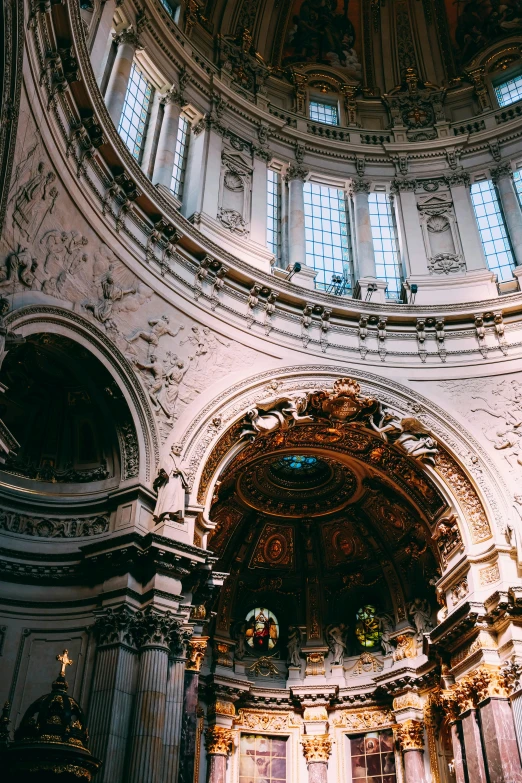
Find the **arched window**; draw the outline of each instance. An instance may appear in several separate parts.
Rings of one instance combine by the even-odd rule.
[[[379,645],[381,635],[379,629],[379,621],[376,615],[376,608],[372,605],[365,605],[357,611],[356,616],[355,634],[358,641],[364,649],[371,649]]]
[[[247,624],[247,628],[245,636],[247,645],[257,652],[266,654],[271,652],[277,644],[279,639],[279,624],[277,619],[273,613],[266,608],[258,607],[249,612],[246,618]]]
[[[351,242],[347,217],[345,194],[342,189],[327,186],[312,182],[306,182],[304,186],[304,199],[306,250],[306,265],[318,271],[315,283],[317,289],[329,290],[334,278],[343,282],[343,292],[348,293],[352,287],[351,272]]]

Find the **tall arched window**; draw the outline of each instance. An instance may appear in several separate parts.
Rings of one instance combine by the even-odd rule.
[[[345,192],[341,189],[307,181],[304,186],[304,198],[306,249],[306,264],[318,271],[315,283],[316,287],[325,290],[331,286],[333,277],[341,277],[347,293],[352,287],[351,260],[351,242],[346,209]]]

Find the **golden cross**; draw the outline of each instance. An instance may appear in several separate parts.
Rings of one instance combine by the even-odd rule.
[[[56,659],[61,662],[60,676],[65,677],[66,669],[67,664],[72,666],[73,660],[69,658],[67,649],[65,649],[61,655],[56,655]]]

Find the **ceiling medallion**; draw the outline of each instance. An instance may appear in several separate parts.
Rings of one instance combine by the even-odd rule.
[[[360,385],[352,379],[342,378],[334,382],[333,391],[322,391],[311,394],[309,400],[310,407],[317,415],[341,422],[351,421],[363,414],[367,415],[377,410],[378,402],[374,398],[365,397],[360,394]]]

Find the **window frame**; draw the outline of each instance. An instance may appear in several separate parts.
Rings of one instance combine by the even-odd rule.
[[[485,177],[483,178],[476,178],[469,188],[470,197],[478,231],[480,238],[486,262],[487,268],[497,276],[497,283],[501,283],[508,282],[513,279],[513,273],[516,266],[516,262],[507,225],[502,207],[502,202],[496,186],[491,177]],[[477,214],[477,207],[483,207],[489,202],[485,201],[481,204],[476,205],[474,200],[473,187],[489,184],[488,190],[494,195],[493,201],[496,202],[497,209],[493,212],[501,219],[497,218],[498,226],[490,225],[482,226],[480,221],[488,218],[488,214],[493,214],[484,209],[485,215]],[[499,252],[504,252],[511,257],[511,262],[507,264],[501,264],[491,267],[489,260],[490,257],[497,256]],[[486,249],[486,243],[490,242],[494,243],[505,239],[504,251],[500,251],[495,248],[493,253],[488,253]],[[490,231],[495,228],[499,228],[504,232],[505,236],[485,238],[483,232]],[[504,277],[500,270],[508,267],[511,269],[511,277]],[[481,193],[486,192],[481,189]]]
[[[316,122],[333,127],[339,127],[341,124],[341,119],[339,101],[335,99],[330,99],[322,97],[312,96],[309,97],[308,106],[308,120],[312,122]],[[315,118],[311,116],[312,106],[313,105],[328,107],[334,110],[337,120],[335,123],[327,121],[326,119]]]
[[[393,194],[389,192],[387,188],[378,185],[373,187],[368,195],[370,222],[376,269],[376,279],[387,281],[386,299],[392,302],[400,302],[402,287],[405,277],[405,273],[400,241],[399,236],[399,229],[395,198]],[[396,247],[394,251],[382,250],[381,253],[391,252],[395,252],[395,264],[397,275],[394,279],[398,281],[397,295],[389,296],[390,286],[388,277],[383,277],[377,274],[378,260],[377,262],[376,238],[374,234],[374,225],[372,225],[371,196],[385,196],[390,219],[391,226],[383,228],[391,228],[393,236],[392,241]],[[386,269],[387,265],[384,261],[383,265]]]
[[[154,82],[138,60],[134,58],[127,86],[123,105],[119,121],[117,130],[120,137],[135,160],[140,164],[143,158],[146,142],[155,90]],[[129,99],[132,87],[135,84],[136,90],[141,89],[142,81],[146,86],[145,90],[149,90],[146,106],[142,102],[138,111],[136,109],[137,102],[135,99],[132,107]],[[133,148],[128,144],[131,137],[130,129],[122,132],[122,122],[124,119],[128,120],[130,126],[136,129],[136,135],[133,140]],[[131,117],[125,115],[126,109],[130,106]],[[136,72],[139,76],[137,82],[132,78]],[[139,119],[137,125],[131,121],[137,116]],[[136,139],[138,135],[142,135],[138,146]],[[145,111],[145,117],[139,116]]]
[[[512,69],[506,73],[502,74],[502,76],[496,78],[491,81],[491,85],[498,107],[504,109],[517,103],[522,101],[522,72],[519,63],[516,68]],[[505,103],[501,103],[499,97],[499,89],[511,82],[520,80],[520,95],[517,99]]]
[[[182,112],[179,118],[174,157],[174,164],[169,189],[177,200],[182,202],[184,190],[191,131],[191,125],[187,116]],[[176,189],[172,186],[177,183]],[[184,135],[183,145],[181,140]],[[182,147],[181,151],[177,149]]]
[[[267,221],[266,228],[266,240],[267,248],[274,254],[275,262],[275,267],[280,265],[282,253],[282,218],[283,182],[281,172],[270,166],[267,169],[267,200],[266,217]],[[275,204],[271,204],[269,200],[269,195],[275,195]],[[270,180],[271,174],[275,180],[275,187],[271,191],[270,186],[274,184]],[[270,228],[270,220],[275,223],[276,229]],[[275,237],[275,243],[269,239],[270,233]],[[272,210],[273,215],[269,214]]]

